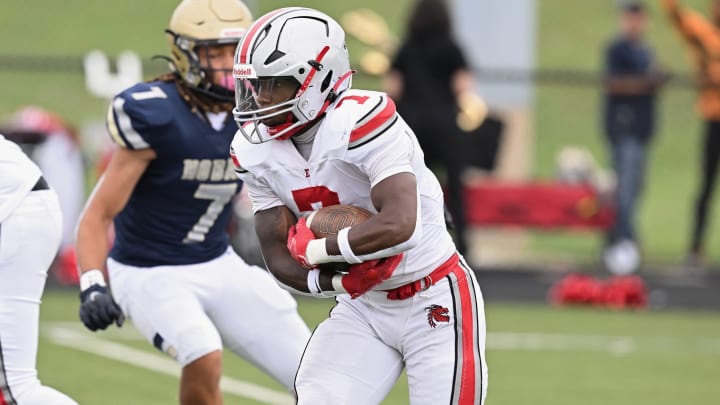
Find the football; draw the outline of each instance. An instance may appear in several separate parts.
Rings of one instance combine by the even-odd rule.
[[[311,213],[306,219],[306,223],[309,228],[317,238],[322,238],[337,234],[341,229],[356,225],[366,220],[374,214],[369,211],[357,206],[343,204],[324,207]]]

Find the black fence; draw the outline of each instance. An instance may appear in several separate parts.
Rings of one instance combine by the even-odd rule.
[[[576,86],[598,86],[602,79],[602,73],[598,71],[567,69],[546,69],[526,70],[494,68],[477,68],[476,72],[479,79],[492,82],[533,82],[539,84]],[[83,74],[83,55],[36,55],[0,54],[0,72],[36,73],[49,74]],[[167,70],[167,62],[157,59],[143,58],[142,63],[143,71],[150,75],[159,74]],[[693,87],[693,80],[690,74],[683,72],[673,73],[668,84],[672,86],[687,87]],[[361,76],[368,74],[360,71]]]

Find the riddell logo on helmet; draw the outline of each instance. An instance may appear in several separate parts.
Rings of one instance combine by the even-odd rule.
[[[249,64],[235,64],[233,68],[233,76],[237,79],[256,78],[256,75],[253,66]]]

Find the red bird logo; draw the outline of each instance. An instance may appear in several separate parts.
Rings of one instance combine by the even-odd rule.
[[[437,322],[449,322],[450,318],[448,308],[433,304],[425,308],[427,312],[427,317],[429,325],[433,328],[437,327]]]

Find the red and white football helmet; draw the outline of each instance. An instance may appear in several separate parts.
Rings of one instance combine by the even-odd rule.
[[[236,106],[233,113],[243,135],[252,143],[260,143],[275,139],[287,139],[321,116],[325,110],[336,98],[339,93],[351,86],[351,76],[353,72],[350,68],[348,51],[346,47],[344,30],[335,20],[323,13],[313,9],[297,7],[289,7],[273,11],[259,18],[249,28],[237,48],[233,73],[236,81]],[[293,86],[281,100],[275,100],[268,96],[274,90],[283,87]]]

